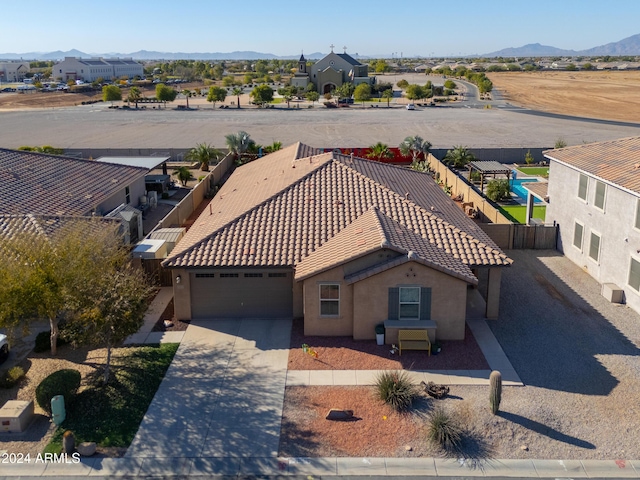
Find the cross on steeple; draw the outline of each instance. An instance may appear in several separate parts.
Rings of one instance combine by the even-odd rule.
[[[332,44],[330,45],[331,53],[333,53],[334,45]]]
[[[343,46],[343,53],[346,53],[347,47],[345,46]]]

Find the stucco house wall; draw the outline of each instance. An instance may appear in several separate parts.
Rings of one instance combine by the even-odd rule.
[[[102,215],[103,214],[107,213],[122,204],[126,202],[126,187],[129,186],[129,196],[130,200],[129,204],[134,207],[138,207],[139,205],[140,197],[146,193],[144,174],[127,185],[123,185],[121,189],[115,194],[105,201],[98,205],[98,209]]]
[[[591,175],[555,161],[551,161],[550,166],[548,192],[550,200],[546,213],[547,221],[555,221],[559,226],[559,237],[558,248],[566,256],[600,283],[613,283],[624,290],[624,299],[627,305],[640,313],[640,293],[628,285],[629,271],[632,258],[640,262],[640,231],[635,226],[636,213],[639,206],[640,196],[609,182],[598,179]],[[606,184],[604,210],[593,205],[597,181],[601,181]],[[600,235],[600,250],[598,262],[589,257],[591,231]],[[579,180],[581,174],[587,175],[588,179],[586,201],[578,197]],[[574,231],[576,222],[583,226],[581,249],[574,245]]]
[[[354,339],[375,339],[374,326],[388,319],[388,293],[390,287],[413,286],[431,288],[431,319],[437,323],[436,338],[450,340],[464,340],[466,308],[466,295],[467,283],[461,280],[418,263],[414,262],[408,262],[373,276],[369,277],[354,284],[353,302],[356,306],[354,313]],[[395,343],[397,338],[386,338],[387,343]]]
[[[304,335],[341,336],[351,336],[354,330],[353,319],[353,288],[344,281],[345,274],[343,266],[339,266],[304,280],[303,294],[304,298]],[[320,288],[321,284],[340,284],[339,316],[320,316]]]

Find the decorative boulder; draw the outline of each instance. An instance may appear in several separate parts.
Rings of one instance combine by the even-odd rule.
[[[94,455],[96,452],[97,446],[95,442],[83,442],[79,444],[78,444],[76,448],[76,450],[80,455],[84,457],[88,457]]]
[[[346,421],[353,420],[353,411],[349,410],[331,409],[328,413],[325,418],[328,420],[341,421]]]

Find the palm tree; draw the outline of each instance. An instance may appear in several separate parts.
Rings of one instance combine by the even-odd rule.
[[[217,162],[222,155],[220,151],[206,143],[196,144],[196,147],[191,149],[185,157],[188,160],[198,162],[202,171],[209,171],[209,166],[210,162]]]
[[[387,89],[382,92],[382,98],[386,99],[387,101],[387,107],[389,107],[390,99],[393,98],[393,90],[391,89]]]
[[[128,101],[130,102],[134,102],[135,104],[136,110],[138,107],[138,102],[142,99],[142,95],[140,90],[138,86],[133,86],[130,90],[128,97]]]
[[[240,108],[240,96],[243,92],[243,90],[242,89],[238,87],[234,87],[232,91],[232,94],[236,96],[237,96],[237,108]]]
[[[431,142],[424,140],[419,136],[410,136],[405,138],[399,146],[400,151],[403,156],[407,156],[411,154],[414,163],[418,158],[421,154],[426,155],[431,147]]]
[[[181,93],[185,96],[186,100],[186,108],[189,109],[189,99],[193,94],[190,90],[186,89],[184,89]]]
[[[376,144],[369,147],[370,150],[366,156],[369,158],[374,159],[380,161],[385,158],[391,158],[394,156],[387,145],[381,142],[377,142]]]
[[[240,131],[234,134],[229,134],[225,136],[227,146],[229,150],[234,156],[237,161],[242,155],[251,150],[251,148],[255,145],[255,141],[250,138],[249,134],[243,131]]]
[[[181,182],[184,187],[187,183],[192,177],[191,173],[188,167],[185,166],[181,166],[172,173],[177,176],[178,180]]]
[[[452,166],[455,168],[463,168],[469,163],[475,160],[474,155],[468,151],[467,147],[463,146],[454,146],[453,150],[448,150],[443,160],[444,165]]]

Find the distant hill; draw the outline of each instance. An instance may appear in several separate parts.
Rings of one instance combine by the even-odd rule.
[[[640,34],[636,34],[616,42],[614,42],[584,50],[579,51],[562,49],[551,46],[542,45],[538,43],[530,44],[515,48],[508,48],[482,55],[482,57],[528,57],[551,56],[589,56],[608,55],[613,56],[636,55],[640,55]]]
[[[0,53],[0,59],[13,60],[61,60],[67,57],[89,58],[94,57],[102,57],[106,58],[115,57],[130,57],[139,60],[176,60],[180,59],[197,60],[243,60],[298,59],[300,55],[279,56],[268,53],[263,53],[252,51],[236,51],[228,53],[218,52],[205,52],[199,53],[177,52],[165,52],[141,50],[136,52],[128,53],[119,53],[115,52],[105,53],[96,53],[88,54],[75,49],[69,51],[39,52],[13,53]],[[310,54],[305,54],[305,58],[312,59],[319,59],[327,55],[320,52],[315,52]]]

